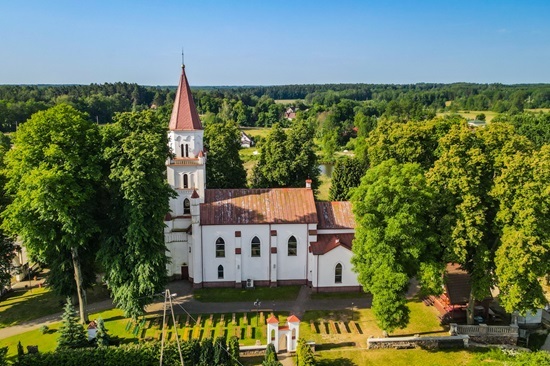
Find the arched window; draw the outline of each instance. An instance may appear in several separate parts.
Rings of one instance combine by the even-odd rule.
[[[256,236],[252,239],[251,244],[251,256],[254,257],[260,257],[261,255],[261,244],[260,239]]]
[[[187,174],[184,174],[183,177],[183,188],[189,188],[189,179]]]
[[[220,236],[216,241],[216,257],[225,257],[225,242]]]
[[[187,198],[185,198],[183,204],[183,214],[185,215],[189,215],[190,213],[190,200]]]
[[[219,265],[218,268],[218,279],[223,279],[224,277],[224,269],[222,265]]]
[[[339,263],[338,263],[335,268],[335,283],[342,283],[342,265]]]
[[[296,236],[291,236],[288,241],[288,256],[297,256],[297,241],[295,237]]]
[[[185,144],[185,157],[189,157],[189,145],[187,144]]]
[[[184,144],[181,144],[180,147],[181,157],[184,157],[185,156],[184,151]]]

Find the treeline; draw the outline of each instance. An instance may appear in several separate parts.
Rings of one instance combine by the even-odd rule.
[[[0,86],[0,130],[4,132],[11,132],[16,130],[17,126],[30,118],[32,114],[59,104],[68,104],[80,111],[88,114],[89,119],[100,124],[111,123],[115,113],[122,112],[136,111],[163,106],[167,103],[171,106],[175,95],[175,88],[144,87],[137,84],[125,83],[107,83],[105,84],[77,85],[6,85]]]
[[[420,83],[416,84],[323,84],[267,86],[221,87],[200,87],[192,89],[199,114],[220,113],[242,126],[268,127],[276,123],[288,124],[288,120],[284,118],[285,105],[274,103],[277,99],[302,101],[288,103],[301,111],[309,108],[326,109],[348,100],[368,107],[372,114],[380,115],[385,114],[405,119],[416,118],[419,114],[424,118],[439,111],[475,110],[514,113],[533,108],[550,108],[550,84],[519,84],[515,85],[459,83],[451,84]],[[35,112],[62,103],[69,104],[81,111],[87,113],[92,121],[100,123],[110,123],[115,113],[162,107],[169,109],[175,97],[175,87],[164,87],[142,86],[130,83],[108,83],[85,85],[0,85],[0,129],[5,132],[14,131],[17,125],[25,121]]]

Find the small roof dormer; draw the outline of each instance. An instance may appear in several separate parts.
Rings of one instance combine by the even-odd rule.
[[[182,71],[171,116],[169,126],[169,130],[173,131],[182,130],[201,130],[203,129],[191,92],[185,72],[185,66],[182,64]]]

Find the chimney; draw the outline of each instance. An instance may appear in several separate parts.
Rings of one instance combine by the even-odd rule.
[[[309,189],[311,189],[312,185],[312,180],[310,179],[308,179],[304,182],[306,183],[305,187]]]

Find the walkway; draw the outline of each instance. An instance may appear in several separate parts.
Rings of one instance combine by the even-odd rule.
[[[311,289],[304,285],[300,290],[299,294],[295,300],[287,301],[265,301],[262,306],[268,308],[272,311],[282,312],[287,311],[301,318],[306,311],[311,310],[338,310],[351,309],[352,305],[356,308],[367,308],[371,306],[371,297],[364,297],[356,299],[338,299],[312,300],[310,297]],[[248,302],[205,303],[195,300],[192,296],[192,289],[191,284],[185,281],[175,281],[169,283],[167,287],[173,295],[175,294],[173,301],[175,313],[183,313],[187,312],[192,314],[205,313],[217,313],[250,312],[253,308],[253,304]],[[5,338],[39,328],[43,325],[50,325],[61,320],[61,312],[18,325],[6,328],[0,329],[0,339]],[[114,306],[111,300],[106,300],[88,305],[88,309],[89,313],[97,312],[107,310],[113,308]],[[163,300],[149,305],[145,309],[147,313],[153,313],[162,312],[164,304]]]

